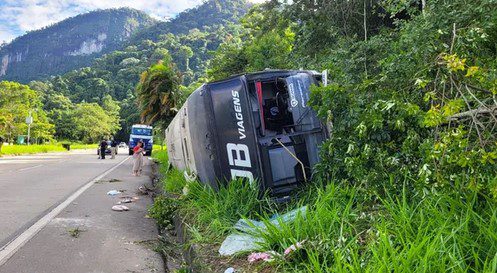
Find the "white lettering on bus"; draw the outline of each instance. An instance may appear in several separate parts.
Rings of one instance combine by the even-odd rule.
[[[226,148],[227,150],[228,160],[231,167],[239,167],[252,168],[251,163],[248,145],[242,144],[227,143]],[[254,180],[253,175],[250,171],[237,169],[231,169],[231,179],[235,179],[239,177],[247,178],[251,183]]]
[[[240,103],[240,100],[238,91],[234,90],[232,90],[233,104],[234,104],[235,116],[238,121],[237,122],[238,131],[240,140],[246,138],[242,110]]]

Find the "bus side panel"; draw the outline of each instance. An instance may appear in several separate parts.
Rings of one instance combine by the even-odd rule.
[[[187,142],[191,142],[191,154],[194,154],[196,172],[200,181],[205,184],[208,184],[215,189],[217,188],[218,173],[220,168],[219,163],[219,157],[215,139],[216,134],[213,128],[213,114],[210,105],[210,98],[207,93],[205,86],[203,86],[190,95],[187,102],[188,106],[187,116],[188,114],[189,139],[186,139]]]
[[[182,171],[186,170],[186,162],[183,153],[182,141],[184,136],[182,134],[182,130],[180,129],[181,125],[181,117],[178,113],[171,122],[166,130],[166,142],[169,162],[177,169]],[[179,111],[183,110],[183,108]]]
[[[246,85],[245,77],[243,76],[223,81],[214,83],[207,85],[211,99],[213,112],[214,128],[217,134],[217,139],[221,177],[228,180],[240,177],[247,178],[252,181],[260,178],[257,150],[255,135],[251,117],[251,112]]]

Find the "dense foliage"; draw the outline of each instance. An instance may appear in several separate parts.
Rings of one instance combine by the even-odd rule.
[[[331,139],[322,147],[323,160],[318,169],[320,178],[351,183],[365,191],[366,195],[374,199],[387,190],[400,190],[406,182],[413,195],[442,190],[477,191],[487,194],[497,194],[496,165],[497,149],[495,131],[497,121],[495,112],[497,37],[496,15],[493,11],[495,1],[476,1],[469,10],[465,1],[440,1],[292,1],[270,1],[251,10],[242,21],[245,28],[244,34],[226,41],[217,51],[209,71],[212,78],[223,77],[230,74],[269,68],[304,67],[318,70],[329,69],[330,85],[313,89],[312,103],[321,117],[333,124]]]

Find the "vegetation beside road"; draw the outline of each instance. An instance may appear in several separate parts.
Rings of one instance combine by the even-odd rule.
[[[388,195],[373,202],[357,188],[333,182],[322,183],[317,182],[301,192],[299,201],[283,205],[276,205],[266,198],[257,199],[258,190],[241,181],[234,181],[216,191],[197,182],[187,182],[181,172],[169,168],[166,152],[157,152],[154,157],[160,162],[159,169],[163,176],[162,184],[165,194],[156,200],[150,215],[158,220],[162,228],[171,229],[172,214],[177,213],[186,221],[191,244],[197,245],[198,262],[209,272],[222,272],[229,264],[236,265],[237,272],[382,272],[386,270],[416,272],[496,272],[497,265],[497,204],[487,197],[476,194],[450,193],[422,196],[417,196],[404,187],[399,195]],[[240,218],[250,218],[264,222],[270,228],[257,232],[264,239],[258,251],[282,253],[271,262],[251,264],[247,262],[247,253],[229,258],[220,258],[217,253],[220,243],[233,230],[233,226]],[[309,206],[306,215],[300,215],[294,222],[273,224],[269,221],[271,215],[298,208],[304,205]],[[283,255],[284,250],[298,242],[302,242],[302,248],[289,255]]]
[[[62,146],[62,142],[57,144],[53,144],[31,145],[3,145],[0,151],[0,155],[16,155],[31,154],[68,151]],[[75,143],[70,145],[71,150],[82,149],[96,149],[98,144],[87,144]]]
[[[55,152],[68,151],[60,145],[51,144],[47,144],[45,145],[6,145],[2,146],[0,153],[0,155],[14,155],[31,154],[42,153]]]

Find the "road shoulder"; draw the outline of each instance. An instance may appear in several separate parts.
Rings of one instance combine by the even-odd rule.
[[[164,272],[162,258],[153,249],[158,235],[155,221],[146,217],[148,206],[152,203],[152,199],[147,195],[140,195],[137,189],[143,185],[151,185],[150,172],[150,162],[146,159],[145,174],[140,177],[131,177],[131,169],[132,159],[127,161],[89,188],[53,219],[46,226],[11,257],[0,269],[0,273],[15,272],[75,272]],[[111,211],[112,206],[119,202],[122,196],[130,196],[139,198],[126,205],[131,210],[122,212]],[[111,190],[119,190],[123,193],[113,197],[106,194]]]

